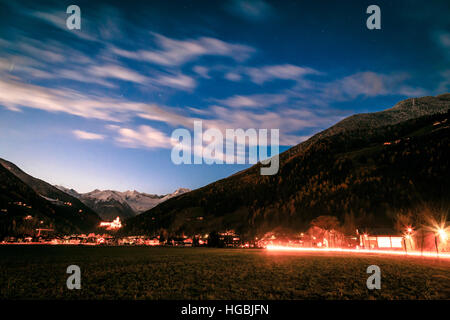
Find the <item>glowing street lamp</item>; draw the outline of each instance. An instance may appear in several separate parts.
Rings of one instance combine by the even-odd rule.
[[[448,238],[448,236],[446,232],[443,228],[439,228],[437,232],[437,233],[440,237],[442,241],[446,241]]]
[[[438,246],[438,235],[443,243],[444,242],[446,241],[448,237],[447,233],[443,227],[438,227],[436,228],[435,239],[435,245],[437,254],[439,255]]]
[[[410,245],[412,248],[411,243],[411,237],[412,239],[411,235],[413,232],[413,228],[410,226],[409,225],[406,229],[406,234],[405,232],[404,238],[405,252],[407,252],[407,245],[406,240],[409,240]]]

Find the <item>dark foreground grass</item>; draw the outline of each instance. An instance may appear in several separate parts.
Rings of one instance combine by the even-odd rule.
[[[450,299],[450,261],[430,259],[370,255],[356,256],[349,254],[337,254],[273,252],[262,250],[215,249],[203,248],[97,247],[32,246],[0,246],[0,299]],[[71,264],[80,265],[82,290],[68,290],[66,286],[66,269]],[[380,266],[382,275],[381,290],[368,290],[366,286],[368,265]]]

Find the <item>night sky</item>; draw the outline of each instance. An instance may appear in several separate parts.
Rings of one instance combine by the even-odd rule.
[[[197,188],[243,169],[249,165],[174,165],[170,160],[171,145],[168,140],[176,127],[192,129],[194,119],[202,119],[206,127],[223,129],[230,128],[279,128],[282,152],[351,114],[383,110],[406,98],[450,92],[450,1],[444,1],[229,1],[166,1],[54,1],[0,1],[0,157],[10,160],[29,173],[48,182],[73,188],[82,193],[97,189],[134,190],[161,194],[174,191],[178,187]],[[76,3],[81,9],[81,30],[69,30],[66,26],[66,7]],[[366,8],[375,3],[381,8],[381,30],[368,30]]]

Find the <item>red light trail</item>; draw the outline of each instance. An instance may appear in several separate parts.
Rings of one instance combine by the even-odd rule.
[[[400,251],[380,250],[372,249],[374,250],[364,249],[354,249],[332,248],[317,248],[297,247],[293,247],[277,245],[269,245],[265,248],[270,251],[276,251],[311,252],[318,252],[325,253],[329,252],[344,253],[363,254],[361,253],[392,255],[414,257],[440,258],[450,259],[450,253],[423,252],[418,252],[414,251],[408,252]]]

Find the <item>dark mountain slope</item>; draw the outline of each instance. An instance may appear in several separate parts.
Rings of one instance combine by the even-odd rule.
[[[92,229],[93,225],[89,220],[84,218],[82,214],[74,214],[73,209],[62,206],[57,206],[46,200],[37,194],[34,190],[19,179],[0,164],[0,239],[7,235],[22,235],[26,234],[31,235],[35,234],[36,228],[52,228],[58,233],[65,233],[85,231]]]
[[[2,179],[0,179],[0,185],[2,189],[1,196],[5,199],[10,199],[4,203],[21,201],[30,204],[35,203],[36,209],[39,214],[49,218],[52,223],[56,223],[56,227],[60,230],[87,231],[92,230],[99,224],[100,219],[96,213],[85,205],[79,200],[67,194],[47,183],[43,181],[30,176],[25,173],[12,163],[0,158],[0,168],[2,171]],[[16,179],[11,178],[12,174]],[[21,182],[17,184],[17,179]]]
[[[280,156],[280,172],[274,176],[260,176],[258,164],[239,173],[163,203],[151,210],[127,221],[124,233],[150,233],[165,229],[173,233],[194,233],[231,228],[248,235],[260,234],[278,227],[300,229],[308,225],[311,219],[319,215],[335,215],[343,222],[352,221],[356,224],[389,225],[392,221],[392,216],[398,211],[429,203],[450,202],[449,167],[449,136],[448,114],[441,113],[450,106],[448,94],[436,98],[428,97],[419,99],[431,99],[438,107],[424,106],[422,111],[412,112],[417,115],[432,113],[438,114],[402,121],[402,119],[415,116],[405,115],[406,110],[395,111],[395,116],[388,115],[396,108],[403,109],[402,103],[388,110],[387,114],[377,113],[373,116],[362,116],[362,125],[358,127],[356,119],[345,120],[288,151]],[[389,125],[380,125],[385,120]]]
[[[372,130],[383,126],[392,125],[412,119],[434,114],[442,113],[446,113],[450,106],[450,93],[446,93],[435,97],[431,96],[407,99],[399,102],[393,107],[380,112],[356,114],[346,118],[329,128],[320,132],[304,142],[287,150],[283,155],[289,157],[298,154],[303,149],[309,146],[322,138],[332,136],[341,133],[350,131],[363,129]]]
[[[96,200],[98,199],[87,197],[82,198],[84,203],[95,210],[103,219],[107,221],[111,221],[117,217],[123,220],[136,216],[137,213],[133,211],[133,210],[126,202],[122,202],[112,197],[106,199],[101,201]]]

